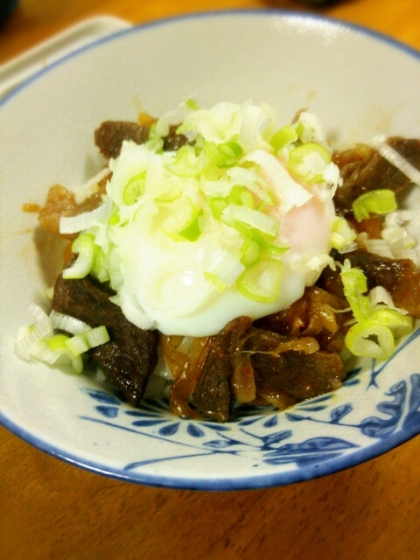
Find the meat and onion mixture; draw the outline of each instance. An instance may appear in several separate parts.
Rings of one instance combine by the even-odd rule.
[[[420,179],[420,140],[396,137],[382,138],[335,153],[326,142],[321,126],[313,115],[302,110],[288,126],[276,127],[271,107],[223,103],[204,111],[190,100],[178,110],[157,120],[142,114],[137,122],[104,121],[94,132],[94,141],[105,162],[102,171],[76,192],[55,184],[38,216],[41,229],[68,241],[63,269],[53,288],[50,310],[31,306],[32,324],[19,330],[15,349],[25,359],[39,359],[56,367],[67,363],[79,374],[87,363],[95,364],[133,407],[139,405],[151,377],[164,376],[171,412],[180,417],[228,422],[236,405],[273,405],[281,410],[296,403],[338,389],[346,376],[345,360],[352,355],[386,360],[392,355],[400,338],[410,333],[420,315],[420,279],[416,224],[419,212],[403,207],[406,199]]]

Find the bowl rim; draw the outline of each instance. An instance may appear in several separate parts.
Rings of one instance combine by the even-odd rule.
[[[184,21],[211,18],[226,18],[234,16],[271,18],[278,17],[285,19],[300,19],[304,21],[311,21],[322,22],[333,27],[345,28],[380,41],[398,49],[415,58],[420,59],[420,51],[401,41],[386,34],[362,25],[325,15],[316,13],[293,10],[270,8],[240,8],[236,9],[197,11],[184,14],[176,15],[143,23],[137,24],[97,39],[66,54],[24,80],[14,89],[5,95],[0,101],[0,108],[20,91],[56,67],[92,48],[96,48],[102,44],[115,40],[121,37],[145,31],[149,29]]]
[[[23,428],[8,418],[0,410],[0,425],[27,443],[51,456],[88,471],[118,480],[151,486],[179,489],[220,491],[225,490],[242,490],[264,488],[295,483],[320,477],[353,467],[383,454],[406,442],[420,432],[420,426],[415,422],[406,426],[401,430],[373,444],[338,458],[285,472],[237,477],[228,476],[192,478],[133,472],[128,473],[122,469],[110,467],[66,451]],[[377,31],[352,23],[318,14],[278,9],[262,9],[231,9],[219,11],[205,11],[173,16],[133,26],[98,39],[67,54],[25,80],[0,101],[0,109],[12,98],[35,81],[58,66],[90,49],[98,48],[102,44],[136,33],[141,33],[149,29],[181,22],[209,18],[250,17],[294,19],[304,22],[313,21],[329,25],[334,28],[344,28],[387,44],[419,60],[420,52],[402,42]]]
[[[411,426],[373,444],[347,455],[300,469],[270,474],[264,474],[244,477],[194,478],[145,474],[131,471],[129,475],[122,469],[117,469],[84,459],[74,454],[66,452],[34,435],[8,419],[0,411],[0,425],[27,443],[53,457],[71,465],[93,473],[102,475],[116,480],[149,486],[185,490],[219,491],[234,490],[250,490],[289,485],[318,478],[351,468],[378,457],[396,448],[419,434],[420,426],[413,422]]]

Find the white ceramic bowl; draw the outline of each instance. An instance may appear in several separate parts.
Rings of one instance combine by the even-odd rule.
[[[35,217],[20,211],[25,202],[43,202],[49,186],[58,182],[70,187],[83,183],[101,164],[92,140],[93,130],[105,119],[136,119],[140,106],[158,116],[195,93],[203,107],[223,100],[267,102],[277,108],[281,120],[288,123],[296,111],[305,106],[318,115],[329,135],[341,146],[368,139],[378,133],[420,137],[420,60],[417,52],[367,30],[321,18],[271,10],[210,13],[174,19],[124,31],[70,55],[29,81],[0,103],[0,353],[0,422],[14,433],[48,453],[82,467],[120,479],[152,485],[215,490],[265,487],[304,480],[347,468],[385,452],[420,432],[420,375],[418,371],[420,341],[417,330],[388,363],[360,362],[339,391],[302,403],[283,413],[243,415],[226,424],[180,420],[169,415],[165,404],[147,400],[135,411],[87,377],[73,377],[37,364],[25,364],[14,355],[13,342],[18,327],[27,322],[26,310],[31,301],[39,301],[43,288],[52,283],[53,262],[49,279],[41,274],[36,250]]]

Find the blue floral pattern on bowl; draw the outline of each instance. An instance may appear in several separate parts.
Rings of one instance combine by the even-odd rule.
[[[138,436],[139,440],[150,440],[165,445],[166,452],[164,457],[153,452],[154,445],[145,447],[139,444],[139,459],[122,466],[125,472],[142,478],[142,472],[147,473],[152,464],[182,461],[193,470],[197,461],[201,462],[206,457],[229,454],[234,457],[250,459],[255,469],[264,465],[286,468],[284,477],[291,480],[305,478],[305,471],[324,463],[351,464],[351,456],[366,447],[388,440],[390,436],[420,425],[420,373],[412,373],[408,379],[393,383],[384,391],[381,375],[420,334],[420,328],[406,340],[390,360],[379,364],[373,360],[368,370],[361,371],[360,367],[350,372],[340,392],[331,393],[303,402],[283,412],[277,412],[271,407],[261,407],[254,409],[243,407],[236,409],[234,419],[225,424],[176,418],[169,413],[167,399],[157,401],[146,397],[137,409],[130,408],[116,396],[104,390],[88,388],[82,389],[91,401],[92,413],[81,417],[84,421],[93,422]],[[354,396],[355,387],[361,394],[378,393],[379,399],[374,407],[361,410],[355,405]]]

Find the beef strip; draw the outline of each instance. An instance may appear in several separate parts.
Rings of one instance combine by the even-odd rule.
[[[75,193],[60,185],[54,185],[49,189],[46,202],[39,212],[39,222],[42,230],[48,232],[59,235],[66,238],[72,239],[76,236],[74,234],[70,235],[60,234],[60,221],[61,217],[71,217],[84,212],[88,212],[99,206],[102,200],[105,185],[102,183],[99,187],[97,192],[94,193],[81,203],[79,205],[76,201]]]
[[[78,318],[93,327],[105,325],[111,338],[109,342],[90,350],[90,355],[98,364],[109,381],[122,391],[129,403],[133,406],[137,406],[142,398],[148,378],[155,368],[157,361],[157,337],[154,332],[142,330],[134,325],[125,318],[119,306],[112,303],[109,298],[113,293],[106,284],[101,284],[89,276],[79,280],[65,280],[61,274],[55,283],[52,308],[57,311]]]
[[[343,345],[337,338],[340,333],[340,328],[348,317],[343,313],[336,313],[337,310],[343,310],[349,306],[345,298],[333,295],[318,287],[306,287],[302,297],[284,310],[266,316],[254,322],[254,326],[289,337],[311,336],[316,339],[323,350],[332,351],[341,351]]]
[[[194,406],[203,416],[221,422],[229,421],[232,399],[231,379],[233,371],[233,358],[238,346],[241,337],[251,325],[251,319],[244,317],[232,320],[219,334],[214,336],[206,357],[202,372],[192,396],[192,402]]]
[[[343,254],[336,253],[335,259],[340,262],[344,262],[347,258],[350,262],[351,266],[360,268],[366,276],[369,290],[379,285],[384,287],[391,295],[396,306],[407,310],[409,314],[420,319],[420,273],[416,268],[412,260],[406,259],[394,259],[378,256],[361,249],[347,253]],[[338,294],[342,289],[341,280],[337,271],[325,270],[323,274],[323,282],[327,289],[333,290]]]
[[[176,131],[179,125],[172,125],[169,130],[169,134],[164,138],[164,142],[163,149],[166,151],[176,151],[186,144],[187,144],[188,140],[186,136],[182,134],[177,134]]]
[[[410,179],[385,159],[373,148],[367,145],[361,144],[352,149],[334,154],[334,161],[339,166],[341,175],[343,179],[343,185],[336,190],[334,201],[337,212],[348,216],[352,211],[352,204],[355,199],[366,192],[377,189],[391,189],[397,194],[401,192],[410,184]],[[388,138],[387,143],[414,167],[420,170],[420,140],[414,139],[406,139],[398,137]]]
[[[138,144],[144,144],[149,138],[150,127],[135,122],[123,121],[105,121],[95,130],[94,137],[95,143],[104,157],[108,159],[118,157],[120,153],[122,145],[125,140],[130,140]],[[185,135],[175,133],[178,126],[174,125],[170,127],[169,133],[164,139],[163,150],[177,150],[188,142]]]
[[[131,140],[138,144],[146,142],[149,136],[149,127],[141,125],[135,122],[117,121],[105,121],[95,130],[94,135],[95,144],[107,159],[119,157],[121,147],[124,140]]]
[[[263,395],[277,390],[285,393],[298,400],[302,400],[310,398],[338,389],[345,376],[344,366],[340,354],[333,352],[328,352],[321,350],[310,353],[290,350],[283,352],[276,352],[277,348],[285,341],[285,337],[271,332],[258,329],[253,329],[252,335],[248,339],[244,349],[250,352],[258,393]]]
[[[284,404],[283,408],[300,400],[307,399],[339,388],[345,375],[343,361],[338,353],[319,350],[319,346],[315,339],[309,337],[303,338],[285,336],[252,326],[249,318],[241,317],[232,321],[217,335],[212,338],[203,369],[192,396],[192,403],[201,416],[221,422],[229,420],[233,401],[233,394],[239,390],[233,391],[232,382],[234,375],[234,368],[243,366],[240,359],[244,356],[250,359],[251,372],[255,379],[256,394],[270,402],[281,400]]]

